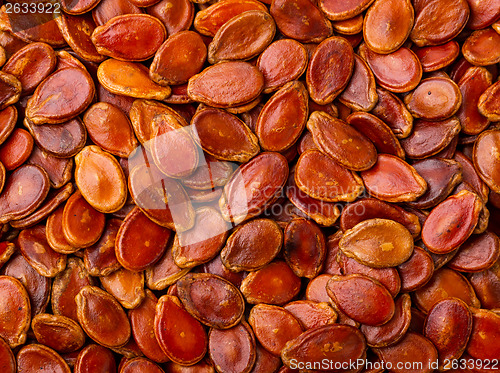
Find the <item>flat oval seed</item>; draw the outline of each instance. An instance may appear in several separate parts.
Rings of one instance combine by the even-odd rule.
[[[359,54],[368,64],[372,70],[378,84],[382,87],[394,93],[399,93],[408,92],[416,88],[420,81],[422,76],[422,67],[416,55],[409,49],[402,47],[396,51],[386,55],[378,54],[372,51],[364,44],[359,47]]]
[[[458,86],[460,89],[463,99],[462,104],[457,113],[457,116],[461,123],[463,132],[470,135],[476,135],[485,130],[489,123],[489,119],[481,114],[478,109],[478,105],[480,98],[483,93],[492,84],[492,75],[485,67],[470,67],[465,72],[458,82]]]
[[[423,2],[416,11],[415,23],[410,35],[411,39],[418,47],[444,44],[458,35],[466,25],[470,12],[468,4],[466,0],[461,0],[457,1],[451,0],[432,0],[434,1]]]
[[[257,62],[258,69],[262,72],[265,81],[263,93],[269,93],[276,90],[281,87],[286,83],[298,79],[304,73],[307,67],[308,59],[307,51],[302,44],[292,39],[281,39],[270,44],[259,56]]]
[[[473,326],[466,352],[478,360],[495,359],[500,355],[500,349],[497,343],[493,342],[500,336],[500,316],[488,310],[476,309],[478,310],[473,310]]]
[[[317,7],[309,1],[303,0],[277,0],[271,3],[270,12],[274,19],[280,32],[287,37],[305,43],[316,43],[320,42],[332,34],[332,28],[331,24]]]
[[[193,117],[191,122],[194,131],[198,137],[200,144],[204,151],[220,160],[240,162],[245,163],[258,154],[259,150],[258,139],[247,126],[247,125],[236,116],[222,109],[210,108],[206,108],[198,111]]]
[[[362,325],[360,329],[367,341],[367,344],[371,347],[384,347],[396,343],[404,337],[410,325],[411,315],[411,300],[409,294],[402,294],[399,298],[395,300],[395,312],[392,318],[386,324],[379,326],[374,326]]]
[[[32,136],[25,130],[17,127],[0,147],[0,161],[7,171],[11,171],[22,165],[30,156],[33,149],[33,144],[34,142]]]
[[[430,72],[439,70],[451,64],[458,56],[460,52],[459,44],[455,41],[451,41],[447,43],[439,46],[432,46],[420,48],[416,47],[414,50],[421,63],[424,72]]]
[[[308,67],[306,76],[307,86],[311,99],[319,104],[327,104],[332,102],[342,91],[348,84],[353,72],[354,66],[354,53],[352,47],[347,40],[341,37],[332,37],[325,40],[317,47],[312,56]]]
[[[389,127],[381,120],[372,114],[363,112],[355,112],[346,117],[346,122],[359,132],[366,136],[375,146],[378,152],[381,153],[391,154],[403,159],[404,159],[405,155],[404,151],[396,137]]]
[[[38,342],[55,350],[58,352],[63,353],[72,352],[80,349],[85,344],[85,335],[78,323],[64,316],[47,314],[37,314],[32,321],[32,328]]]
[[[105,0],[99,2],[96,7],[92,11],[92,17],[97,25],[97,26],[101,26],[114,17],[119,15],[130,14],[138,14],[142,13],[142,10],[128,1],[118,0]]]
[[[462,168],[459,162],[449,159],[431,158],[414,163],[413,166],[418,173],[426,180],[428,188],[426,192],[415,202],[409,202],[410,205],[416,208],[424,209],[433,207],[443,201],[462,180]]]
[[[218,276],[207,273],[200,273],[198,274],[188,274],[177,281],[177,290],[179,298],[188,312],[199,321],[208,326],[219,329],[227,329],[232,327],[239,323],[242,318],[245,307],[243,297],[238,289],[230,282]]]
[[[6,223],[12,220],[16,220],[24,218],[32,213],[42,204],[46,197],[50,188],[49,178],[46,172],[40,167],[33,165],[23,165],[10,174],[5,183],[0,199],[0,223]]]
[[[226,108],[234,107],[249,103],[257,98],[264,88],[264,78],[257,68],[246,62],[238,61],[228,61],[211,66],[189,79],[187,91],[190,98],[214,107]]]
[[[222,197],[219,201],[219,205],[223,218],[227,221],[232,221],[239,223],[245,220],[260,214],[269,204],[275,201],[277,192],[281,190],[287,181],[289,171],[287,160],[280,153],[267,152],[263,152],[247,163],[237,169],[233,174],[225,186]]]
[[[136,207],[126,217],[117,234],[115,250],[118,261],[126,268],[132,271],[140,271],[159,260],[166,248],[166,245],[172,232],[168,229],[160,226],[149,219]]]
[[[320,272],[326,253],[325,237],[319,227],[313,222],[303,219],[292,219],[287,225],[284,234],[284,239],[283,254],[287,263],[297,276],[301,277],[312,278],[316,277]]]
[[[344,168],[338,164],[331,158],[317,150],[309,150],[301,154],[297,163],[295,174],[295,181],[298,187],[304,192],[313,198],[331,202],[343,201],[350,202],[354,201],[364,190],[362,182],[359,177],[353,172]],[[315,170],[321,170],[319,173]]]
[[[429,157],[437,154],[448,146],[458,134],[461,129],[461,123],[455,116],[446,120],[438,121],[416,120],[414,124],[412,133],[406,138],[401,140],[401,144],[408,158],[415,159],[420,159]]]
[[[344,366],[349,362],[365,357],[366,343],[362,333],[354,327],[347,325],[334,324],[312,329],[303,333],[298,337],[289,342],[281,352],[281,358],[286,366],[292,367],[295,361],[299,361],[311,366],[322,359],[326,359],[334,366]]]
[[[496,234],[487,231],[487,232],[477,235],[471,236],[465,243],[461,245],[457,253],[448,264],[448,267],[463,272],[478,272],[483,271],[493,266],[500,256],[500,242]]]
[[[361,177],[368,192],[375,197],[388,202],[404,202],[413,201],[426,192],[427,186],[425,181],[416,171],[413,167],[399,158],[392,155],[384,154],[379,154],[376,165],[369,170],[361,172]]]
[[[106,347],[120,347],[126,344],[130,337],[131,331],[129,321],[123,309],[117,301],[109,294],[97,287],[93,286],[85,286],[75,297],[77,308],[78,321],[87,334],[98,343]]]
[[[332,276],[328,282],[326,288],[328,295],[339,309],[349,317],[358,322],[368,325],[375,326],[384,324],[392,318],[395,311],[395,305],[392,297],[388,290],[376,280],[360,274],[355,274],[344,276]],[[361,298],[364,301],[360,302]]]
[[[302,83],[298,81],[294,81],[286,84],[267,101],[259,115],[256,125],[255,132],[259,139],[260,145],[264,150],[281,152],[291,147],[298,139],[305,127],[308,116],[308,96],[307,91]]]
[[[422,80],[417,88],[405,97],[405,102],[412,115],[417,118],[423,118],[429,120],[442,120],[448,118],[457,112],[462,102],[462,96],[459,87],[450,79],[436,77],[438,78],[430,78]]]
[[[441,268],[435,272],[428,283],[414,292],[414,301],[416,306],[425,313],[428,313],[431,308],[440,300],[451,297],[457,298],[463,300],[469,307],[480,307],[480,303],[476,296],[472,287],[468,280],[464,276],[453,270],[446,268]]]
[[[376,90],[378,98],[378,102],[371,112],[389,126],[396,136],[398,138],[404,138],[411,134],[413,122],[413,117],[407,109],[403,102],[394,94],[379,87]]]
[[[97,76],[100,84],[109,91],[115,94],[138,98],[148,99],[163,100],[170,96],[172,90],[167,86],[163,87],[153,82],[149,77],[149,70],[143,65],[132,62],[121,61],[110,58],[100,64],[97,72]]]
[[[460,358],[464,352],[472,330],[472,315],[467,305],[462,300],[455,298],[447,298],[436,303],[429,312],[426,318],[424,328],[424,334],[434,345],[438,352],[439,362],[440,366],[446,364],[447,361],[451,361]]]
[[[192,31],[182,31],[170,36],[165,42],[156,52],[155,57],[150,67],[150,76],[152,80],[158,84],[166,86],[171,84],[174,85],[186,83],[190,78],[201,71],[205,62],[207,55],[207,48],[199,34]]]
[[[491,28],[474,31],[465,41],[462,47],[462,52],[466,60],[474,65],[485,66],[494,64],[500,62],[500,35]]]
[[[44,43],[31,43],[17,51],[7,62],[2,69],[5,72],[13,75],[18,78],[22,85],[22,94],[27,95],[33,92],[38,85],[53,71],[56,65],[56,56],[52,47]]]
[[[142,61],[152,57],[167,37],[167,32],[162,22],[156,18],[152,16],[144,14],[128,14],[114,17],[108,21],[105,25],[97,27],[92,34],[92,41],[99,53],[119,60],[130,61]]]
[[[68,67],[55,72],[42,82],[36,89],[33,95],[28,101],[26,109],[26,117],[35,124],[54,123],[63,123],[75,117],[84,111],[92,101],[95,93],[95,87],[91,77],[87,72],[79,68]]]
[[[378,99],[378,95],[376,91],[376,87],[375,78],[371,70],[362,58],[355,54],[353,73],[348,84],[339,97],[340,102],[354,110],[359,111],[369,111],[373,109],[377,103]]]
[[[500,193],[500,161],[496,155],[500,152],[500,130],[489,130],[480,134],[475,143],[472,157],[476,171],[481,178],[488,186],[491,190],[497,193]]]
[[[103,102],[100,102],[91,106],[85,113],[83,119],[89,135],[93,142],[104,150],[114,155],[121,157],[128,157],[133,150],[138,146],[138,142],[135,136],[129,119],[119,108],[111,104]]]
[[[89,205],[87,201],[82,196],[80,192],[75,192],[69,199],[64,207],[61,220],[62,229],[65,239],[70,247],[63,249],[62,245],[57,245],[57,250],[70,253],[75,251],[71,247],[78,248],[88,247],[95,243],[100,237],[104,229],[105,221],[105,217],[103,213],[99,212]]]
[[[240,289],[248,303],[253,304],[265,303],[270,304],[283,304],[294,298],[298,293],[300,289],[300,278],[296,276],[287,264],[282,261],[275,261],[256,271],[250,273],[241,283]]]
[[[346,232],[340,241],[339,246],[346,255],[353,258],[366,265],[377,268],[390,267],[396,266],[406,261],[411,255],[413,251],[413,238],[407,229],[401,224],[391,220],[383,219],[370,219],[362,222]]]
[[[307,127],[313,137],[314,142],[322,152],[329,156],[339,164],[348,169],[357,171],[369,169],[375,164],[377,157],[375,147],[370,140],[357,130],[340,119],[335,118],[322,111],[316,111],[311,114],[307,123]]]
[[[60,124],[44,124],[43,126],[35,125],[27,119],[25,119],[24,124],[29,130],[39,148],[56,157],[67,158],[74,156],[85,146],[87,135],[86,129],[79,117]]]
[[[408,332],[403,339],[393,345],[386,347],[374,349],[374,351],[381,360],[393,366],[391,370],[395,373],[430,373],[434,371],[431,364],[436,362],[438,355],[435,347],[428,339],[419,334],[412,332]],[[418,364],[417,368],[411,369],[404,368],[404,367],[413,366],[412,364]]]
[[[422,229],[422,239],[427,248],[432,252],[439,254],[445,254],[451,252],[465,242],[472,233],[478,222],[480,210],[482,209],[482,203],[480,198],[474,193],[465,190],[448,198],[435,207],[431,212],[425,222]]]
[[[184,128],[181,123],[174,116],[166,114],[161,114],[153,118],[151,126],[156,129],[154,136],[150,144],[153,161],[160,171],[169,177],[176,178],[180,178],[191,175],[199,164],[200,152],[193,138],[193,134],[190,129]]]
[[[96,344],[89,344],[81,350],[77,357],[74,368],[74,373],[84,373],[88,372],[105,373],[116,371],[116,364],[114,356],[111,350]]]
[[[146,297],[140,306],[130,311],[129,315],[133,336],[138,345],[147,357],[156,362],[162,363],[170,360],[163,351],[157,341],[154,332],[154,322],[157,299],[151,291],[146,290]]]
[[[140,305],[145,296],[144,285],[144,272],[134,272],[123,268],[121,268],[109,274],[100,278],[102,287],[110,294],[126,309],[133,309]]]
[[[21,253],[31,266],[41,275],[47,277],[54,277],[66,268],[66,255],[55,252],[49,245],[46,238],[45,225],[36,225],[36,226],[23,230],[19,235],[18,239]]]
[[[401,292],[408,292],[416,290],[426,284],[432,276],[434,271],[434,263],[432,258],[428,252],[417,246],[415,246],[412,254],[408,260],[397,267],[401,280]]]
[[[68,182],[71,180],[73,168],[73,160],[66,158],[57,158],[43,151],[36,145],[27,161],[28,164],[33,164],[39,166],[45,170],[48,174],[51,186],[55,189],[58,189],[65,186],[70,186],[72,191],[72,184]],[[38,211],[40,211],[53,197],[54,193],[50,193],[44,204]]]
[[[24,372],[35,371],[42,372],[44,371],[56,373],[71,373],[71,369],[59,354],[49,347],[39,344],[32,344],[21,347],[17,355],[17,372]]]
[[[122,169],[119,164],[113,156],[96,146],[86,146],[75,158],[76,167],[75,172],[75,180],[77,185],[83,196],[92,207],[101,212],[108,213],[118,211],[125,203],[127,195],[127,189],[125,176]]]
[[[369,48],[376,53],[387,54],[396,51],[407,39],[413,26],[414,18],[414,11],[410,0],[376,0],[366,13],[363,24],[363,36],[366,43]]]
[[[164,370],[162,369],[156,364],[145,358],[141,357],[136,357],[127,361],[121,366],[120,373],[132,373],[140,371],[144,372],[155,373],[164,373]]]
[[[25,288],[18,279],[8,276],[0,276],[0,291],[4,300],[1,304],[0,311],[1,318],[0,327],[0,336],[12,349],[25,343],[30,323],[30,317],[31,310],[29,298]]]
[[[158,301],[156,308],[156,312],[154,322],[154,329],[156,337],[160,346],[169,358],[174,362],[184,365],[192,365],[201,360],[207,351],[208,341],[207,335],[201,323],[194,318],[183,308],[181,303],[177,297],[169,295],[163,295]]]
[[[299,322],[291,313],[280,307],[264,304],[258,304],[251,309],[248,320],[254,331],[256,337],[262,346],[268,351],[275,355],[279,355],[287,343],[297,337],[302,333],[302,328]]]
[[[219,371],[232,371],[236,373],[240,373],[249,372],[254,364],[256,359],[256,345],[254,336],[251,328],[246,322],[242,322],[230,329],[223,330],[211,329],[209,333],[209,348],[210,358]]]
[[[246,222],[237,227],[228,238],[220,256],[224,265],[233,272],[248,271],[253,271],[261,268],[272,261],[279,252],[282,246],[283,236],[283,232],[277,223],[273,220],[260,218]]]
[[[232,18],[227,22],[218,30],[208,48],[208,61],[212,64],[222,61],[229,60],[248,60],[260,54],[270,43],[273,39],[276,31],[276,26],[273,19],[267,11],[259,10],[251,10],[242,13]]]

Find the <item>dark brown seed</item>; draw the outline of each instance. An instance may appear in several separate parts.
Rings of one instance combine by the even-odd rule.
[[[243,321],[232,328],[223,330],[211,329],[209,333],[209,351],[211,360],[219,372],[224,372],[229,371],[237,373],[249,373],[256,360],[256,344],[254,335],[252,330],[246,322]]]
[[[326,254],[325,239],[323,233],[315,223],[304,219],[294,219],[287,224],[284,234],[284,248],[283,254],[287,262],[290,267],[298,277],[314,278],[319,274]]]
[[[376,149],[372,142],[355,128],[345,123],[343,120],[332,117],[325,112],[317,111],[311,114],[307,123],[307,128],[311,132],[315,144],[321,151],[329,156],[340,165],[351,170],[357,171],[366,170],[372,167],[377,160]]]
[[[426,181],[428,187],[426,192],[414,202],[409,202],[409,205],[421,209],[431,208],[443,201],[462,180],[462,166],[456,161],[447,159],[435,158],[431,158],[414,163],[413,166],[415,169]]]
[[[177,281],[177,290],[179,298],[188,312],[200,322],[213,328],[222,329],[228,329],[238,324],[243,316],[244,308],[244,300],[239,290],[232,284],[228,281],[218,276],[206,273],[200,273],[198,274],[188,274]]]
[[[424,334],[434,345],[438,352],[440,366],[461,357],[465,349],[472,329],[472,315],[466,303],[459,299],[453,298],[447,298],[438,302],[430,309],[425,321],[424,330]]]
[[[273,39],[276,31],[276,26],[273,19],[267,11],[259,10],[249,10],[234,17],[222,25],[216,33],[212,41],[208,47],[208,61],[212,64],[222,61],[229,60],[248,60],[260,54],[270,43]]]
[[[304,43],[316,43],[320,42],[332,34],[332,27],[330,22],[314,4],[309,1],[303,0],[278,0],[271,3],[270,12],[274,19],[279,30],[284,35],[288,37]]]
[[[375,326],[384,324],[392,318],[395,311],[395,307],[393,299],[388,290],[379,282],[363,275],[355,274],[344,276],[333,276],[328,282],[326,288],[328,295],[341,311],[356,321],[368,325]],[[371,294],[368,299],[365,294]],[[360,302],[361,298],[364,301]]]
[[[312,100],[319,104],[327,104],[332,102],[344,89],[347,85],[353,73],[354,65],[354,54],[351,46],[343,37],[332,37],[323,41],[316,49],[311,58],[307,72],[306,78],[308,91]]]
[[[496,263],[500,255],[500,242],[496,234],[490,232],[486,232],[479,235],[472,235],[465,243],[461,245],[457,253],[452,260],[448,263],[448,267],[463,272],[479,272],[488,269]]]
[[[273,220],[260,218],[246,222],[236,228],[228,238],[220,256],[224,265],[233,272],[248,271],[253,271],[261,268],[272,261],[279,252],[282,246],[283,236],[283,232],[277,223]]]
[[[426,251],[419,247],[415,246],[412,254],[408,260],[397,267],[401,280],[401,292],[408,292],[416,290],[426,284],[432,276],[434,272],[434,263],[432,257]]]

